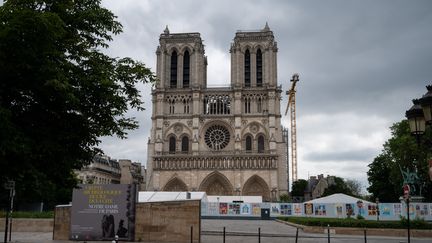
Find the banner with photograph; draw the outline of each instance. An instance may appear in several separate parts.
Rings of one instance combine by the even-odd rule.
[[[134,241],[134,230],[135,200],[136,192],[135,185],[105,184],[101,185],[89,184],[84,185],[79,185],[78,188],[73,190],[73,195],[71,217],[70,239],[75,240],[113,240],[116,234],[121,240]]]

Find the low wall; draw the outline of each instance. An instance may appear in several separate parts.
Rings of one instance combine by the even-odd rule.
[[[191,242],[191,227],[193,227],[193,243],[200,243],[201,221],[201,205],[199,200],[185,200],[183,201],[153,202],[145,203],[137,203],[136,206],[135,233],[135,241],[144,242],[173,242],[182,243]]]
[[[70,232],[71,207],[72,206],[57,206],[55,209],[54,223],[53,232],[53,240],[69,240]]]
[[[13,218],[12,221],[12,232],[52,232],[53,228],[53,224],[54,220],[52,219],[42,219],[20,218]],[[0,229],[4,229],[5,227],[5,218],[0,218]]]

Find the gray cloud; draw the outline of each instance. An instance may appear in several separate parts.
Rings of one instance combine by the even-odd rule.
[[[261,29],[267,20],[274,33],[278,44],[278,78],[285,91],[290,85],[289,80],[294,72],[300,73],[297,95],[297,117],[299,149],[299,178],[306,178],[308,173],[315,174],[325,171],[360,179],[365,184],[367,165],[380,151],[383,143],[390,135],[388,127],[404,117],[404,113],[410,106],[411,99],[426,93],[425,85],[432,82],[432,27],[432,2],[427,0],[411,2],[401,0],[369,1],[232,1],[228,0],[208,1],[122,1],[110,0],[102,3],[117,15],[124,28],[124,33],[116,37],[107,51],[111,56],[129,56],[142,61],[155,71],[156,58],[155,52],[160,34],[167,24],[172,32],[200,32],[205,44],[208,57],[208,84],[229,84],[230,60],[229,47],[237,29]],[[144,113],[132,113],[140,121],[141,129],[130,132],[129,140],[118,140],[114,138],[104,138],[101,147],[113,158],[127,157],[145,163],[147,142],[150,131],[151,102],[148,88],[143,88],[143,96],[147,109]],[[286,104],[286,97],[282,97],[282,112]],[[289,125],[288,117],[283,117],[283,124]],[[337,166],[329,165],[332,161],[337,161]]]

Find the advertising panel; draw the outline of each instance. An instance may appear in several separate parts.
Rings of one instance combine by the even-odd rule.
[[[134,234],[135,196],[136,192],[134,185],[107,184],[102,185],[90,184],[82,185],[73,190],[73,198],[72,202],[70,239],[75,240],[113,240],[117,234],[120,240],[134,241]]]

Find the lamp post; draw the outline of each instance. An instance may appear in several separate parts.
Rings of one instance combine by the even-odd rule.
[[[406,116],[408,120],[411,133],[413,135],[416,137],[417,144],[420,148],[421,136],[426,132],[426,126],[428,125],[432,126],[432,85],[428,85],[427,88],[428,92],[422,96],[422,98],[413,100],[413,105],[410,109],[406,111]],[[404,197],[406,201],[407,209],[407,217],[408,243],[410,243],[410,194],[409,185],[404,185]],[[432,159],[429,162],[429,177],[432,182]],[[415,164],[415,165],[417,169],[417,164]]]

